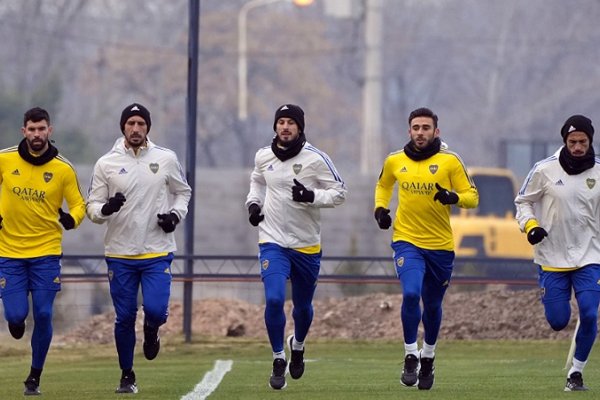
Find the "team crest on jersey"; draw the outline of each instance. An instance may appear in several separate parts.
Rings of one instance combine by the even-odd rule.
[[[4,278],[0,278],[0,288],[4,289],[6,286],[6,279]]]
[[[435,174],[438,171],[439,167],[439,166],[434,164],[429,166],[429,170],[431,174]]]
[[[404,257],[399,257],[396,261],[397,268],[398,267],[402,267],[404,263]]]
[[[595,186],[596,180],[592,178],[588,178],[587,180],[586,178],[586,183],[589,189],[591,189]]]
[[[43,177],[44,181],[47,183],[53,178],[53,174],[50,172],[44,172]]]
[[[293,166],[293,170],[296,175],[299,174],[302,169],[302,164],[294,164]]]
[[[159,168],[159,164],[157,163],[150,163],[149,166],[150,170],[155,174],[158,172]]]
[[[267,270],[269,266],[269,260],[263,260],[261,264],[262,271],[263,270]]]

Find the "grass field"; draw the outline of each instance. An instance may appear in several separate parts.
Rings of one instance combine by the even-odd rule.
[[[571,398],[586,399],[600,398],[600,361],[592,355],[584,374],[585,383],[592,388],[589,392],[563,393],[566,374],[563,368],[569,345],[567,341],[518,341],[512,342],[482,341],[443,341],[438,345],[435,384],[430,392],[400,386],[399,379],[403,353],[401,343],[386,341],[308,341],[306,356],[308,360],[304,377],[297,381],[288,378],[288,387],[282,391],[272,391],[267,384],[271,366],[270,350],[264,341],[236,339],[198,340],[190,345],[171,339],[164,341],[159,358],[151,362],[144,359],[142,354],[137,353],[135,368],[140,392],[136,395],[118,395],[114,393],[120,377],[114,346],[51,347],[41,383],[42,399],[109,399],[134,397],[141,399],[179,399],[194,388],[213,367],[216,360],[233,360],[233,365],[216,390],[208,398],[212,400],[257,399],[323,400],[374,399],[509,399],[546,400]],[[22,398],[22,382],[29,371],[30,353],[27,341],[17,342],[3,335],[0,339],[0,400]]]

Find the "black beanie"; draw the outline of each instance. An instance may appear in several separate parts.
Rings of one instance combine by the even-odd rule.
[[[134,103],[127,106],[122,112],[120,120],[120,127],[122,132],[124,133],[124,128],[127,121],[130,117],[135,116],[139,116],[143,118],[147,125],[147,132],[149,132],[151,127],[151,120],[150,113],[147,108],[142,105],[138,103]]]
[[[273,128],[276,133],[276,126],[279,119],[284,117],[293,119],[299,127],[300,132],[304,132],[305,123],[304,118],[304,114],[303,110],[299,106],[292,104],[284,104],[278,108],[275,114]]]
[[[561,136],[566,144],[567,137],[571,132],[578,131],[585,133],[588,137],[591,144],[593,140],[594,128],[590,119],[582,115],[573,115],[566,120],[561,130]]]

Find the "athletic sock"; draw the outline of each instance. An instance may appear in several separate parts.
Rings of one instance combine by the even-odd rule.
[[[292,341],[292,350],[300,351],[304,349],[304,342],[300,342],[296,341],[295,336],[294,337]]]
[[[572,362],[572,366],[569,370],[567,376],[568,378],[574,372],[583,372],[583,370],[588,360],[584,361],[580,361],[574,358],[573,358]]]
[[[404,345],[405,351],[405,356],[409,354],[415,355],[417,358],[419,354],[417,342],[414,343],[410,343],[410,344],[405,343]]]
[[[435,356],[435,352],[436,344],[430,345],[424,342],[423,347],[421,351],[421,357],[430,358],[434,358]]]

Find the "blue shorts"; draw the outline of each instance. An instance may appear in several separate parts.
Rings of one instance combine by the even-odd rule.
[[[544,271],[539,267],[539,276],[538,280],[541,291],[541,299],[544,304],[559,301],[568,301],[571,299],[572,289],[576,293],[587,290],[600,291],[600,264],[590,264],[586,266],[575,270],[563,272],[556,272]]]
[[[0,257],[0,295],[15,292],[37,290],[42,290],[61,291],[61,263],[60,265],[61,256],[54,256],[47,256],[21,259]]]
[[[259,254],[261,278],[274,273],[282,274],[289,278],[296,279],[307,282],[317,282],[320,269],[321,252],[314,254],[306,254],[293,249],[285,248],[273,243],[263,243],[259,245]]]
[[[453,251],[439,250],[429,250],[420,248],[406,241],[397,241],[390,244],[394,252],[394,264],[398,278],[402,279],[402,275],[407,271],[416,269],[424,276],[425,280],[443,286],[448,286],[452,275],[455,254]]]
[[[108,276],[111,290],[119,288],[128,288],[137,291],[143,275],[143,277],[153,289],[160,288],[170,287],[172,278],[170,266],[174,257],[173,252],[167,255],[153,258],[139,259],[131,259],[112,257],[104,257],[108,268]]]

